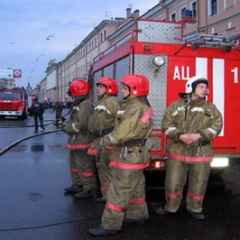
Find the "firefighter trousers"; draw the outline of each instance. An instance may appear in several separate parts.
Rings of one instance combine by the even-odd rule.
[[[166,194],[166,202],[165,209],[170,212],[176,212],[179,208],[181,203],[183,191],[185,185],[188,179],[188,184],[186,206],[187,210],[193,212],[198,213],[202,212],[204,198],[206,190],[210,172],[210,163],[200,163],[188,164],[181,161],[172,160],[168,160],[167,165],[165,184]]]
[[[142,170],[130,170],[116,169],[112,169],[112,178],[107,194],[107,202],[103,213],[102,220],[102,225],[104,229],[115,230],[121,230],[123,222],[125,217],[134,220],[146,219],[149,217],[147,205],[145,199],[145,178]]]
[[[97,186],[96,173],[96,168],[94,160],[94,158],[88,155],[86,150],[80,150],[79,153],[78,157],[79,167],[79,177],[81,178],[83,189],[83,191],[95,191]]]
[[[70,150],[70,170],[72,182],[73,185],[82,185],[82,179],[80,173],[80,163],[79,159],[81,155],[80,151],[76,150]]]
[[[97,157],[96,161],[96,165],[98,173],[100,184],[101,193],[104,199],[105,198],[106,200],[106,194],[110,184],[111,178],[111,169],[109,166],[110,159],[109,154],[109,152],[105,149],[101,149],[103,150],[100,150],[99,154]]]

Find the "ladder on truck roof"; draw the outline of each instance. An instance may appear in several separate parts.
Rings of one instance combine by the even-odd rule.
[[[230,50],[234,45],[234,41],[230,40],[221,34],[208,34],[204,33],[194,32],[185,36],[183,39],[184,40],[186,44],[192,44],[194,48],[195,47],[213,47],[217,48],[221,47],[225,49],[226,50]]]

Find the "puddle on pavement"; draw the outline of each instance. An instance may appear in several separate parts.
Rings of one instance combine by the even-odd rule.
[[[33,152],[41,152],[45,151],[45,147],[47,147],[43,144],[34,144],[30,146],[30,151]],[[16,146],[9,151],[13,152],[27,152],[27,151],[29,147],[29,145],[21,144]],[[63,144],[48,144],[47,146],[49,150],[53,150],[51,151],[63,149],[65,148],[65,145]]]
[[[34,152],[43,152],[44,150],[44,145],[42,144],[35,144],[31,146],[31,151]]]
[[[62,144],[49,144],[48,146],[50,150],[53,150],[62,149],[66,147]]]
[[[29,200],[33,201],[31,202],[36,202],[42,199],[43,197],[44,196],[40,193],[34,192],[30,192],[28,195]]]
[[[13,152],[23,152],[27,151],[28,146],[23,144],[15,146],[13,149],[10,150]]]

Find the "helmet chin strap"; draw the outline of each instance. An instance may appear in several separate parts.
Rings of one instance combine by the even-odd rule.
[[[75,97],[74,104],[76,105],[80,104],[83,100],[85,100],[87,96],[78,96],[80,97]]]

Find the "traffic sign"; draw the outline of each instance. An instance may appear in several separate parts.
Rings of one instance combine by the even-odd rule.
[[[13,77],[16,78],[21,78],[22,76],[22,70],[20,69],[13,69]]]

